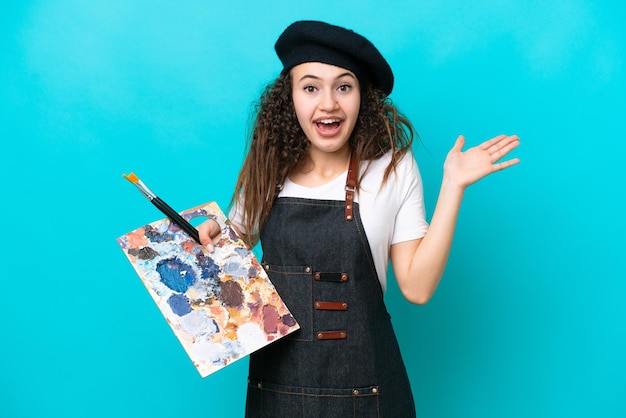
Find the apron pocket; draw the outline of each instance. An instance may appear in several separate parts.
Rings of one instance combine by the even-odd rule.
[[[294,332],[285,337],[284,340],[313,342],[313,283],[311,267],[307,266],[279,266],[263,261],[262,265],[283,301],[293,316],[300,326],[300,330]]]
[[[379,395],[377,386],[339,389],[331,388],[314,388],[280,385],[256,380],[251,378],[249,382],[246,410],[246,418],[267,417],[289,417],[293,416],[311,418],[326,417],[330,418],[334,417],[379,418]]]

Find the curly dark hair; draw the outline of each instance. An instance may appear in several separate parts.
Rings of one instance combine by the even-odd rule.
[[[297,119],[292,97],[292,80],[289,72],[284,72],[272,83],[266,87],[255,107],[256,115],[248,141],[248,152],[238,177],[231,203],[242,202],[243,227],[249,244],[256,242],[257,232],[261,230],[269,214],[276,194],[288,175],[305,163],[309,143]],[[392,156],[384,175],[382,187],[400,160],[412,146],[415,131],[410,122],[382,91],[367,84],[361,86],[361,99],[360,110],[354,130],[349,141],[353,156],[359,161],[378,159],[391,150]],[[356,188],[358,192],[361,180],[368,170],[358,174]]]

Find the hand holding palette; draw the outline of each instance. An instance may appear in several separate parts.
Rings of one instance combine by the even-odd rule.
[[[222,236],[213,253],[209,252],[178,225],[167,218],[151,223],[119,237],[117,241],[156,304],[196,367],[201,376],[205,377],[286,335],[299,329],[298,325],[253,254],[238,236],[216,203],[212,202],[185,211],[180,214],[187,221],[198,216],[214,218],[222,228]]]

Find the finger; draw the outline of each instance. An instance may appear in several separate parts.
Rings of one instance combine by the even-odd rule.
[[[207,228],[204,228],[198,227],[200,241],[203,246],[212,251],[213,250],[212,246],[213,246],[212,240],[210,235],[208,232]]]
[[[507,135],[499,135],[495,137],[482,143],[479,147],[484,150],[487,150],[504,139],[507,138]]]
[[[493,142],[490,147],[489,146],[490,151],[495,152],[505,147],[511,143],[515,142],[519,142],[519,138],[516,134],[511,136],[506,136],[502,137],[499,141]]]
[[[504,169],[508,168],[521,162],[519,158],[515,158],[510,160],[509,160],[499,163],[493,165],[493,170],[496,171],[500,171]]]
[[[453,150],[461,152],[465,144],[465,139],[463,135],[459,135],[457,138],[453,147]]]
[[[491,156],[493,163],[499,160],[505,156],[520,145],[520,141],[517,139],[515,139],[510,142],[507,142],[499,148],[492,151]]]
[[[211,219],[204,222],[198,226],[199,237],[202,245],[204,245],[211,253],[214,249],[214,243],[215,239],[219,239],[219,235],[221,231],[219,224],[215,220]]]

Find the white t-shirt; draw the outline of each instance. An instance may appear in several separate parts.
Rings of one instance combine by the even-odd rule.
[[[389,261],[389,251],[392,244],[418,239],[424,236],[428,227],[425,217],[425,211],[423,199],[423,187],[420,173],[412,153],[408,152],[397,165],[395,173],[392,171],[385,186],[381,189],[384,172],[390,161],[391,153],[389,152],[379,159],[362,162],[360,172],[369,164],[369,170],[361,182],[359,193],[355,193],[355,201],[358,202],[362,223],[370,245],[373,258],[382,289],[386,291],[386,273]],[[306,187],[298,185],[287,179],[279,196],[323,200],[345,200],[346,172],[325,184],[317,187]],[[241,215],[236,204],[230,214],[230,220],[241,230]]]

